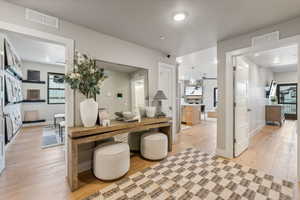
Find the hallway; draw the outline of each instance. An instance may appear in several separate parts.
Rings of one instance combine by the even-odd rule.
[[[110,184],[110,182],[102,182],[95,178],[91,172],[85,172],[80,175],[80,181],[85,185],[75,192],[71,194],[64,176],[65,167],[63,146],[46,149],[40,149],[42,127],[24,129],[8,149],[6,160],[8,166],[0,178],[0,192],[1,194],[0,199],[28,199],[32,200],[37,199],[81,199]],[[296,121],[286,121],[282,127],[274,126],[266,126],[253,138],[249,149],[233,161],[243,165],[258,169],[278,177],[292,181],[296,180]],[[177,142],[173,145],[174,151],[169,154],[174,154],[182,151],[188,148],[194,147],[211,154],[215,154],[216,138],[216,121],[212,120],[205,120],[200,124],[188,129],[182,131],[178,136]],[[132,174],[156,163],[144,160],[138,156],[134,156],[131,160],[131,168],[127,176]]]

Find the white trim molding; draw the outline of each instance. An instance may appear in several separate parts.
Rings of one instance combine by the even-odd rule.
[[[56,35],[34,29],[33,29],[18,25],[9,23],[2,21],[0,21],[0,29],[18,33],[36,38],[61,44],[65,46],[66,63],[65,72],[66,73],[73,71],[73,64],[74,56],[75,44],[74,40]],[[68,127],[70,127],[75,125],[75,94],[74,90],[71,89],[70,86],[66,85],[65,90],[65,104],[66,122],[67,124],[66,129],[66,133],[68,132]],[[66,143],[65,148],[65,161],[67,165],[68,156],[67,151],[68,143]],[[65,169],[65,175],[67,175],[67,166]],[[65,138],[66,136],[67,134],[65,134]],[[65,141],[69,141],[67,140],[65,139]]]

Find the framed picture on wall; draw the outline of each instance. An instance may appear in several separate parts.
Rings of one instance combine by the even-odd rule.
[[[34,81],[40,81],[40,71],[34,70],[28,70],[27,73],[27,80]]]
[[[27,92],[27,100],[39,100],[40,98],[40,90],[38,89],[28,89]]]

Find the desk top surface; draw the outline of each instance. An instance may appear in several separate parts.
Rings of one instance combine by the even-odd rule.
[[[143,118],[141,122],[129,122],[117,121],[113,120],[111,121],[111,125],[106,127],[98,125],[93,127],[85,128],[87,127],[69,127],[68,131],[68,135],[72,138],[80,137],[85,136],[92,135],[98,133],[102,133],[120,130],[123,129],[128,129],[136,127],[148,125],[155,124],[170,122],[172,118],[164,117],[162,118]]]

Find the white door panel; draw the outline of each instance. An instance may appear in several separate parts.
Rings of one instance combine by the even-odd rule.
[[[235,82],[235,112],[234,110],[235,116],[235,134],[234,143],[234,156],[236,157],[240,155],[240,154],[248,148],[249,144],[249,125],[248,102],[248,80],[249,68],[248,64],[243,61],[240,57],[236,58]]]
[[[167,100],[163,100],[162,103],[162,112],[164,112],[167,116],[172,118],[172,123],[173,121],[172,127],[173,141],[175,141],[176,137],[176,97],[176,86],[175,71],[175,67],[171,65],[163,63],[159,63],[159,81],[158,79],[159,85],[159,89],[163,91],[165,94],[167,98]]]
[[[159,89],[163,91],[165,94],[167,98],[167,100],[163,100],[162,103],[162,110],[168,117],[172,117],[172,79],[172,71],[171,69],[162,67],[160,70],[160,80]]]

